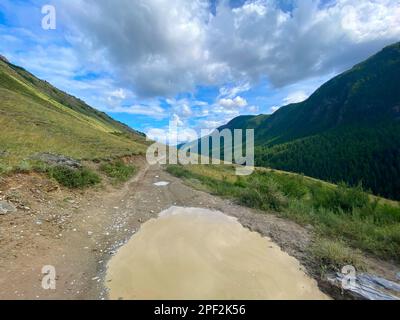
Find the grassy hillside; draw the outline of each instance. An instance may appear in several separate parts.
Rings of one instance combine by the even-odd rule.
[[[0,59],[0,125],[1,129],[0,142],[0,171],[10,170],[36,153],[47,152],[65,155],[77,159],[89,159],[104,158],[144,153],[146,148],[145,136],[114,120],[105,114],[94,109],[87,105],[82,101],[59,90],[48,83],[38,79],[25,70]]]
[[[170,173],[187,180],[193,186],[204,189],[214,194],[236,200],[239,204],[273,213],[295,221],[301,224],[313,226],[316,235],[319,239],[314,247],[322,264],[335,268],[343,265],[357,263],[355,250],[348,250],[348,247],[359,249],[382,258],[400,261],[400,208],[399,203],[376,198],[367,194],[359,187],[351,188],[343,184],[337,186],[300,175],[259,168],[252,176],[240,177],[235,174],[235,167],[231,165],[220,166],[202,165],[182,166],[176,165],[166,168]]]
[[[328,181],[337,182],[344,181],[356,186],[360,181],[366,189],[371,189],[375,194],[400,200],[400,42],[384,49],[376,55],[326,83],[304,102],[283,107],[271,116],[241,117],[233,120],[221,129],[255,129],[256,149],[256,165],[300,173]]]

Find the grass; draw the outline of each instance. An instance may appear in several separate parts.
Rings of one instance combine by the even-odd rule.
[[[94,172],[87,168],[75,169],[63,166],[58,166],[54,167],[49,167],[46,171],[49,176],[54,179],[59,183],[64,186],[72,189],[83,188],[95,185],[101,182],[100,177]]]
[[[251,176],[239,177],[235,175],[234,166],[178,166],[167,166],[167,171],[174,175],[200,185],[213,194],[233,199],[243,205],[274,213],[304,225],[312,225],[318,236],[331,242],[329,247],[326,242],[321,242],[321,251],[316,251],[320,257],[326,256],[326,261],[331,261],[330,264],[335,265],[342,263],[345,259],[338,259],[340,251],[345,257],[349,254],[343,247],[348,246],[373,254],[378,257],[400,261],[400,208],[396,203],[383,201],[364,192],[361,186],[353,188],[343,184],[334,187],[303,176],[290,174],[272,170],[256,170]]]
[[[344,266],[349,265],[353,266],[358,270],[362,270],[366,267],[362,259],[362,254],[358,251],[350,248],[342,241],[337,241],[326,239],[317,239],[317,241],[311,246],[310,251],[313,256],[319,264],[321,268],[331,270],[340,271]]]
[[[130,165],[126,165],[123,161],[119,160],[113,162],[105,163],[100,166],[100,170],[104,172],[107,176],[113,179],[117,182],[125,182],[129,180],[135,173],[137,171],[135,166]]]
[[[65,155],[78,160],[111,159],[133,154],[144,154],[147,148],[145,138],[130,132],[124,127],[98,111],[91,108],[78,99],[67,95],[23,71],[17,71],[0,60],[0,125],[1,129],[0,142],[0,174],[9,172],[20,167],[22,162],[28,159],[34,154],[46,152]]]

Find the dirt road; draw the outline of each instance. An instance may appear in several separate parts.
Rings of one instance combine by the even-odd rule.
[[[257,213],[250,209],[235,205],[231,202],[194,189],[164,171],[158,166],[148,166],[142,161],[142,168],[135,178],[122,187],[108,187],[76,194],[61,190],[51,192],[39,202],[31,195],[36,191],[29,186],[40,184],[42,190],[45,183],[40,177],[19,176],[19,185],[13,187],[11,182],[1,184],[1,190],[8,188],[3,194],[11,191],[19,193],[19,197],[31,198],[29,211],[21,210],[12,215],[0,216],[1,245],[0,250],[0,299],[108,299],[104,285],[104,278],[107,263],[112,255],[149,219],[157,217],[158,213],[172,206],[195,207],[218,210],[238,218],[242,225],[269,237],[285,251],[300,260],[307,267],[308,261],[305,251],[311,238],[307,230],[294,223],[269,215]],[[56,290],[46,290],[42,289],[42,266],[54,266],[56,271]],[[168,185],[156,186],[156,182],[169,182]],[[312,269],[308,268],[309,274]]]

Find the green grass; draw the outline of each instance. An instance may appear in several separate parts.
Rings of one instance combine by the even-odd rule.
[[[319,237],[332,241],[338,241],[342,244],[365,251],[382,258],[400,261],[400,207],[393,202],[387,202],[371,196],[364,192],[360,186],[352,188],[342,183],[335,187],[330,184],[325,184],[313,179],[297,175],[270,170],[257,170],[249,177],[236,177],[233,166],[168,166],[167,171],[174,175],[200,185],[213,194],[233,199],[243,205],[274,213],[304,225],[312,225]]]
[[[27,72],[0,61],[0,126],[1,130],[0,139],[0,174],[9,172],[18,168],[34,154],[46,152],[63,155],[79,160],[112,159],[128,155],[144,154],[147,148],[145,138],[128,129],[97,110],[91,108],[83,102],[56,89],[49,84],[34,77]]]
[[[61,166],[57,166],[55,167],[49,167],[46,171],[49,176],[54,179],[59,183],[64,186],[72,189],[83,188],[96,185],[101,182],[100,177],[94,172],[89,169],[85,168],[77,169],[72,169],[67,167]]]
[[[131,165],[126,165],[123,161],[119,160],[113,162],[105,163],[100,166],[100,170],[104,172],[107,176],[113,179],[117,182],[125,182],[129,180],[135,173],[137,171],[135,166]]]

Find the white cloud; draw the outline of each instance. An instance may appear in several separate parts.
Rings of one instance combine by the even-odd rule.
[[[193,115],[193,113],[191,107],[192,101],[191,101],[187,99],[179,99],[181,100],[173,99],[166,99],[166,102],[172,107],[172,111],[178,115],[183,118],[187,118]]]
[[[184,124],[183,122],[177,114],[173,114],[171,118],[171,122],[176,126],[183,126]]]
[[[220,93],[220,97],[223,97],[232,98],[236,96],[240,93],[248,91],[252,88],[251,87],[250,83],[246,82],[241,84],[230,86],[229,85],[221,87],[219,91]]]
[[[148,139],[154,140],[161,143],[174,145],[183,143],[196,140],[199,136],[196,131],[190,128],[182,126],[178,126],[176,133],[168,127],[162,128],[153,128],[146,130],[146,135],[150,138]]]
[[[302,102],[306,100],[308,97],[308,95],[303,91],[298,91],[291,93],[283,100],[283,104],[285,105]]]
[[[217,128],[225,124],[226,123],[225,120],[201,120],[198,125],[201,129],[206,130],[212,130]]]
[[[116,90],[115,90],[110,93],[110,97],[120,99],[122,100],[126,98],[127,95],[124,89],[120,88]]]
[[[219,100],[218,103],[221,106],[228,109],[233,109],[246,107],[248,105],[247,100],[239,96],[237,96],[237,97],[233,99],[225,98]]]
[[[274,106],[270,108],[270,110],[273,114],[274,113],[280,109],[282,107],[276,106]]]
[[[259,112],[259,107],[257,106],[249,106],[247,109],[248,112],[252,114],[255,114]]]
[[[311,79],[319,79],[336,74],[369,56],[385,46],[400,39],[400,0],[353,0],[319,1],[281,0],[243,0],[232,9],[227,0],[218,1],[215,15],[210,14],[209,0],[121,0],[114,2],[107,0],[60,0],[57,4],[59,30],[44,36],[33,28],[10,28],[0,25],[0,51],[13,61],[72,94],[82,97],[90,104],[104,111],[118,112],[164,119],[176,115],[183,124],[202,120],[206,127],[216,127],[241,114],[258,112],[256,104],[265,107],[302,101],[312,92],[304,85]],[[27,5],[18,5],[18,10],[13,9],[14,1],[4,0],[0,5],[12,13],[16,11],[21,22],[29,19],[31,10],[25,9],[24,15],[18,13]],[[249,91],[258,83],[269,83],[262,92],[256,92],[266,100],[256,101]],[[291,12],[284,11],[277,6],[282,2],[294,4]],[[220,92],[206,90],[203,97],[201,86],[216,86]],[[278,106],[272,106],[271,111],[277,110]],[[284,88],[277,93],[276,87]]]
[[[312,77],[340,72],[367,57],[384,46],[398,40],[400,36],[400,2],[396,0],[338,0],[327,5],[319,1],[293,1],[294,7],[293,12],[285,12],[279,6],[280,1],[266,0],[249,0],[235,8],[231,8],[228,1],[219,1],[214,15],[210,14],[209,2],[205,0],[136,0],[121,0],[116,4],[107,0],[91,1],[87,0],[62,1],[62,14],[69,18],[69,26],[82,51],[86,48],[97,57],[96,61],[110,61],[109,65],[124,85],[142,97],[171,96],[181,92],[192,91],[199,85],[215,85],[222,86],[220,98],[232,98],[247,89],[261,78],[268,78],[274,86],[281,87]],[[226,86],[227,82],[238,85]]]
[[[306,92],[302,90],[298,90],[290,93],[282,100],[282,104],[278,106],[279,105],[275,105],[271,107],[270,107],[269,111],[272,113],[274,113],[280,109],[283,106],[295,103],[299,103],[304,101],[310,96]]]
[[[137,104],[139,105],[133,105],[128,107],[118,106],[114,108],[108,109],[103,110],[106,111],[117,113],[123,113],[135,115],[141,115],[150,116],[157,119],[162,119],[168,117],[169,115],[162,107],[155,105],[141,105]]]

